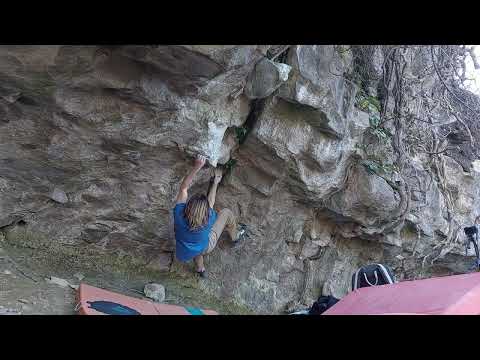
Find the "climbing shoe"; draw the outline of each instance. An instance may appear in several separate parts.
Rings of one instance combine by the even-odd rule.
[[[247,227],[246,225],[242,223],[238,223],[237,228],[237,234],[236,238],[233,242],[232,246],[235,247],[236,247],[242,243],[246,237],[250,237],[248,233],[247,232]]]
[[[196,271],[196,272],[200,277],[205,279],[206,278],[207,278],[206,270],[202,270],[204,271]]]

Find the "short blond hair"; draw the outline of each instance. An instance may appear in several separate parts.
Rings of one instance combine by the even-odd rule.
[[[207,224],[209,220],[209,206],[208,199],[205,195],[201,194],[193,195],[188,201],[185,206],[184,215],[188,223],[190,230],[197,230]]]

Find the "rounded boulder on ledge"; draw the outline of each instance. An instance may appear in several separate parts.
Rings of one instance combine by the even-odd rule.
[[[149,283],[151,284],[146,284],[144,288],[144,292],[145,296],[157,302],[163,302],[165,299],[165,288],[163,285],[154,283]]]

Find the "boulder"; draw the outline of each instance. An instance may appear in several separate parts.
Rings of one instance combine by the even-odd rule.
[[[165,299],[165,289],[163,285],[154,283],[148,283],[150,284],[146,284],[144,288],[144,292],[145,296],[157,302],[163,302]]]
[[[275,62],[265,58],[258,62],[253,70],[248,77],[245,88],[245,94],[250,99],[259,99],[268,97],[285,82],[287,81],[291,68],[289,65]]]
[[[68,203],[68,198],[64,191],[58,188],[54,188],[54,189],[51,195],[50,194],[50,198],[56,202],[63,204]]]

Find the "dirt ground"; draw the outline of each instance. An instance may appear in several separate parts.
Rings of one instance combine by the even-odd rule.
[[[157,275],[153,278],[146,275],[118,273],[114,272],[108,273],[87,269],[50,258],[45,254],[33,249],[14,247],[1,241],[0,246],[0,314],[57,315],[75,315],[76,297],[76,290],[68,286],[63,287],[56,284],[49,283],[46,279],[52,276],[64,279],[73,285],[77,285],[81,282],[134,297],[146,299],[143,295],[144,285],[150,282],[155,282],[164,285],[166,290],[166,298],[164,303],[198,307],[215,310],[220,314],[250,314],[248,310],[230,303],[223,302],[206,294],[174,274]]]

